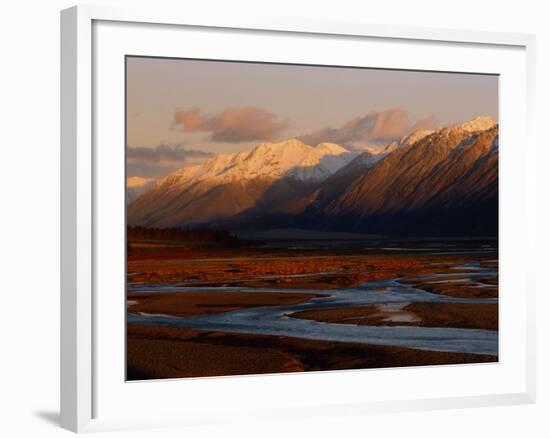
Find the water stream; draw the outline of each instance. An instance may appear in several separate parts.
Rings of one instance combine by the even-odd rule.
[[[440,351],[498,355],[498,332],[490,330],[401,326],[373,326],[319,322],[292,317],[293,312],[340,307],[372,305],[392,305],[396,308],[415,302],[462,303],[498,303],[497,298],[458,298],[430,293],[399,282],[400,278],[391,280],[367,282],[354,287],[332,290],[305,290],[270,288],[176,286],[172,285],[129,285],[128,292],[222,292],[231,293],[235,291],[243,292],[318,293],[326,296],[313,298],[300,303],[275,306],[257,307],[221,313],[184,317],[160,314],[128,313],[128,323],[147,324],[236,333],[287,336],[318,340],[397,346]],[[406,278],[426,279],[426,282],[443,280],[447,276],[464,276],[473,286],[487,286],[476,280],[496,276],[496,269],[469,264],[457,267],[452,274],[434,274]]]

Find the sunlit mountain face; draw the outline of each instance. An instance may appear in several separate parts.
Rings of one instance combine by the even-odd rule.
[[[377,150],[353,151],[333,143],[321,143],[313,147],[295,139],[277,143],[260,143],[249,151],[216,155],[201,164],[185,167],[163,178],[151,187],[144,183],[145,192],[129,205],[128,225],[155,227],[173,227],[214,225],[235,228],[249,228],[253,219],[255,228],[290,226],[308,229],[366,232],[391,235],[445,235],[494,236],[497,232],[498,172],[498,127],[492,119],[480,117],[466,123],[431,131],[420,130]]]

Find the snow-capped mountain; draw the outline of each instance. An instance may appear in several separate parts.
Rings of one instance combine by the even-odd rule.
[[[159,182],[159,186],[177,185],[181,186],[191,182],[196,182],[206,180],[214,180],[218,183],[225,183],[238,180],[265,177],[273,178],[290,177],[306,182],[317,182],[323,180],[355,158],[357,154],[338,145],[329,143],[322,143],[315,147],[309,146],[296,139],[293,139],[278,143],[265,143],[259,144],[249,152],[240,152],[233,154],[220,154],[213,157],[201,164],[185,167],[169,175]]]
[[[322,143],[313,147],[296,140],[260,144],[249,151],[215,156],[201,164],[183,168],[163,178],[128,207],[128,225],[163,227],[198,225],[213,225],[231,228],[254,227],[258,229],[273,227],[355,231],[376,234],[415,235],[495,235],[498,224],[498,125],[489,117],[480,117],[471,121],[431,131],[416,131],[389,145],[385,149],[352,151],[334,143]]]
[[[393,152],[394,150],[412,145],[427,136],[435,132],[434,130],[419,130],[403,137],[399,140],[391,143],[383,149],[383,153],[387,154]]]
[[[372,164],[365,166],[362,171],[353,171],[353,165],[360,157],[356,159],[309,194],[279,209],[277,220],[282,228],[288,223],[296,227],[363,232],[375,234],[410,235],[453,235],[486,236],[495,235],[498,228],[498,126],[490,119],[484,118],[417,136],[416,141],[405,147],[406,138],[402,145]],[[268,217],[265,221],[272,224],[272,219]],[[340,181],[336,180],[341,173]]]
[[[467,122],[454,125],[448,128],[443,128],[439,131],[465,131],[471,133],[488,130],[492,128],[496,125],[496,121],[493,118],[485,116],[481,116],[473,119]]]
[[[253,207],[260,198],[269,199],[275,202],[286,201],[302,193],[310,185],[322,182],[357,157],[358,153],[346,149],[336,144],[322,143],[314,147],[307,145],[295,138],[279,143],[265,143],[259,144],[251,150],[232,154],[219,154],[198,165],[187,166],[165,177],[132,204],[128,211],[128,224],[155,226],[177,226],[183,222],[188,223],[202,222],[238,213]],[[216,204],[209,204],[214,198],[218,199]],[[264,192],[269,189],[270,193],[264,196]],[[272,187],[277,180],[277,185]]]
[[[410,146],[416,143],[426,137],[436,132],[439,132],[447,135],[451,133],[463,132],[472,133],[489,129],[495,126],[496,122],[490,117],[482,116],[474,118],[470,121],[443,128],[436,130],[417,130],[403,137],[399,140],[391,143],[384,148],[382,152],[387,154],[399,148]]]

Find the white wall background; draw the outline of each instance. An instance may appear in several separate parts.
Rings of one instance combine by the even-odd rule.
[[[0,299],[0,435],[7,437],[33,437],[68,436],[69,432],[58,429],[59,297],[59,10],[73,5],[72,0],[26,1],[3,3],[1,12],[0,123]],[[458,2],[396,0],[383,2],[343,0],[332,2],[288,0],[262,1],[243,0],[190,2],[162,0],[150,1],[95,1],[99,4],[192,8],[223,15],[229,18],[245,11],[251,14],[440,27],[535,33],[538,39],[537,68],[538,91],[537,96],[539,223],[538,276],[547,272],[550,259],[546,250],[550,242],[546,224],[550,223],[548,201],[550,144],[545,141],[549,117],[550,39],[549,14],[543,1],[504,2],[500,0],[462,0]],[[338,419],[316,419],[259,426],[255,424],[175,430],[112,433],[106,436],[229,436],[250,437],[311,436],[321,437],[348,436],[469,437],[550,436],[549,324],[546,311],[550,304],[548,287],[538,278],[538,401],[536,405],[369,416]]]

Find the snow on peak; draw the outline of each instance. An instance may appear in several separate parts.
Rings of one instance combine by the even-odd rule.
[[[214,183],[223,183],[245,179],[251,179],[259,177],[273,178],[290,177],[307,182],[318,182],[325,179],[355,158],[358,153],[350,151],[336,144],[330,143],[322,143],[316,147],[308,146],[296,138],[277,143],[263,143],[256,145],[251,151],[243,151],[232,154],[220,154],[212,157],[201,164],[183,168],[164,178],[163,183],[167,186],[176,185],[180,187],[199,181],[210,180]]]
[[[479,116],[467,122],[455,125],[449,129],[457,130],[458,129],[472,133],[479,131],[483,131],[491,128],[497,124],[491,117],[485,116]]]
[[[333,143],[323,142],[324,143],[319,143],[316,147],[315,145],[315,149],[319,154],[326,155],[340,155],[349,152],[348,150],[341,146],[337,144]]]
[[[394,151],[395,150],[400,146],[400,142],[398,141],[393,141],[383,149],[383,153],[387,154]]]
[[[261,176],[274,178],[289,177],[304,181],[315,182],[323,180],[350,161],[355,156],[339,145],[330,143],[323,143],[314,148],[296,139],[292,139],[278,143],[263,143],[256,146],[241,162],[224,172],[224,177],[234,179],[246,179]]]
[[[417,130],[419,131],[415,131],[407,136],[403,137],[400,141],[401,146],[402,145],[411,145],[419,141],[435,132],[434,130]]]
[[[410,146],[416,143],[426,137],[434,133],[434,130],[417,130],[403,137],[399,141],[394,141],[387,146],[381,151],[386,154],[387,154],[395,150],[406,146]]]
[[[272,153],[270,154],[281,155],[299,153],[311,149],[311,147],[296,139],[292,139],[284,141],[277,143],[261,143],[254,147],[250,153],[259,155]]]
[[[345,166],[357,157],[362,152],[358,151],[350,151],[337,144],[331,143],[320,143],[314,148],[319,157],[320,162],[323,167],[327,169],[330,174],[333,174]]]
[[[203,171],[208,172],[217,173],[224,170],[236,157],[235,154],[219,154],[210,158],[203,163],[202,167]]]
[[[477,117],[467,122],[447,127],[440,128],[436,130],[421,130],[415,131],[403,137],[399,141],[395,141],[389,144],[383,151],[385,153],[389,153],[395,150],[403,147],[410,146],[435,133],[446,136],[452,133],[460,132],[470,134],[480,131],[484,131],[493,127],[497,124],[491,117],[486,117]]]

